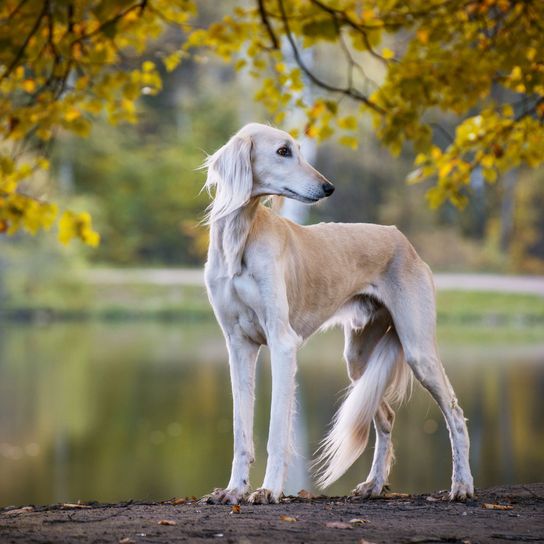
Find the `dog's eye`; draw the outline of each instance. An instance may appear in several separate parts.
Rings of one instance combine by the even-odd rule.
[[[282,146],[277,150],[277,154],[284,157],[291,157],[292,155],[291,149],[290,148],[286,146]]]

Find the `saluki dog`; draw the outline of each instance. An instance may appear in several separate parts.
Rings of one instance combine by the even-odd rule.
[[[431,271],[395,226],[331,223],[301,226],[279,216],[261,202],[261,196],[278,195],[310,204],[332,194],[335,187],[302,157],[298,143],[286,132],[253,122],[245,126],[203,163],[207,170],[206,189],[216,191],[206,219],[210,226],[210,245],[204,273],[208,294],[227,344],[233,400],[234,455],[230,480],[225,489],[216,489],[204,499],[213,503],[276,503],[281,497],[288,464],[295,392],[296,355],[303,342],[321,327],[337,323],[344,327],[345,355],[351,386],[320,449],[320,484],[323,488],[338,479],[364,451],[372,422],[375,428],[376,444],[369,477],[354,489],[353,494],[366,498],[380,495],[386,483],[393,457],[391,437],[394,415],[391,404],[402,398],[412,372],[438,403],[449,430],[453,464],[451,500],[463,500],[473,495],[473,480],[469,464],[469,439],[464,416],[438,355],[435,334],[436,321],[434,287]],[[268,345],[271,354],[272,390],[267,463],[263,486],[250,494],[249,471],[254,458],[253,421],[256,361],[261,345]]]

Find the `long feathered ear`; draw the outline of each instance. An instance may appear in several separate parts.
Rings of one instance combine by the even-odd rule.
[[[208,209],[206,217],[206,223],[212,223],[232,213],[247,203],[252,195],[253,177],[251,162],[251,154],[252,142],[250,138],[235,135],[222,147],[212,155],[207,158],[203,165],[208,171],[207,179],[204,187],[211,194],[212,188],[215,187],[215,198]]]

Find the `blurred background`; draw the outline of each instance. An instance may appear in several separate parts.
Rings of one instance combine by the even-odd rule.
[[[157,499],[203,494],[228,481],[232,448],[230,383],[224,342],[205,295],[200,273],[207,245],[207,230],[199,225],[209,198],[200,191],[206,175],[195,168],[247,121],[269,122],[268,114],[254,100],[255,82],[212,58],[203,57],[162,75],[165,89],[157,96],[143,98],[139,125],[113,125],[99,121],[87,140],[64,134],[54,144],[51,175],[40,182],[72,208],[89,210],[103,241],[93,249],[74,243],[64,248],[50,235],[0,237],[0,505],[85,500]],[[330,142],[307,148],[316,167],[337,186],[334,195],[318,206],[294,210],[302,222],[337,221],[397,224],[437,274],[506,274],[499,293],[484,287],[475,290],[466,276],[450,275],[438,297],[439,339],[445,366],[469,421],[475,482],[478,487],[542,479],[544,472],[544,296],[538,290],[510,288],[510,275],[539,275],[544,271],[544,170],[515,170],[492,185],[473,175],[473,197],[464,212],[447,204],[437,211],[429,210],[424,200],[425,185],[409,186],[404,181],[414,162],[409,149],[395,159],[381,148],[363,121],[358,151]],[[342,339],[339,330],[311,339],[300,355],[297,427],[298,454],[292,463],[287,492],[313,488],[307,464],[326,430],[348,381],[342,358]],[[400,411],[393,436],[398,458],[391,477],[392,489],[404,492],[428,492],[449,487],[451,461],[447,433],[440,414],[429,396],[416,385],[411,399]],[[264,472],[270,389],[268,353],[263,349],[259,366],[256,424],[257,460],[252,481],[257,485]],[[345,494],[366,477],[372,453],[372,449],[327,493]],[[326,50],[315,53],[333,70],[334,60]],[[216,17],[214,3],[207,3],[201,19]],[[285,123],[294,127],[298,121],[295,112]],[[167,33],[162,40],[179,39]]]

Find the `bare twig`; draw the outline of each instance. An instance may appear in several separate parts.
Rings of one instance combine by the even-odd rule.
[[[275,34],[271,24],[268,18],[264,5],[264,0],[258,0],[258,4],[260,16],[261,20],[267,31],[271,40],[273,49],[279,49],[279,42],[277,37]]]

